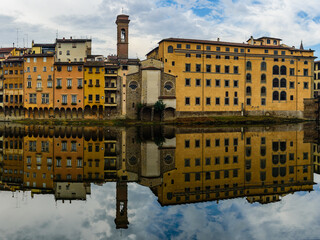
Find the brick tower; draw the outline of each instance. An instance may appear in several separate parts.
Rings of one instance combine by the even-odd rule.
[[[130,23],[129,16],[127,15],[122,14],[117,16],[116,25],[117,23],[117,55],[118,59],[128,59],[128,41],[129,31],[128,33],[129,27],[129,21]]]

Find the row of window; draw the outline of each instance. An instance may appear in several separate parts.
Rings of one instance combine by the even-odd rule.
[[[48,69],[45,65],[42,69],[43,72],[47,72],[48,70]],[[37,72],[38,70],[38,69],[36,66],[32,68],[33,72]],[[30,67],[27,67],[26,70],[26,72],[30,72],[31,71]],[[51,72],[55,71],[54,70],[53,66],[52,68],[51,66]]]
[[[196,87],[200,87],[202,84],[202,80],[200,79],[195,79],[195,85]],[[186,78],[185,81],[185,86],[190,87],[191,85],[191,78]],[[221,87],[221,81],[220,79],[216,79],[215,82],[215,87]],[[231,87],[230,80],[224,80],[224,87]],[[212,86],[211,81],[211,79],[206,79],[206,87],[210,87]],[[233,80],[233,87],[239,87],[239,81],[237,80]]]
[[[23,102],[22,95],[5,95],[5,102],[7,103],[22,104],[23,104]]]
[[[195,72],[202,72],[201,65],[202,64],[195,64]],[[187,72],[191,72],[191,65],[190,63],[186,63],[185,66],[185,71]],[[221,73],[221,66],[219,65],[215,65],[215,73]],[[224,73],[231,73],[230,68],[230,66],[226,65],[224,67]],[[233,74],[238,74],[239,72],[239,67],[237,66],[233,66]],[[210,64],[207,64],[206,67],[206,72],[208,73],[212,72],[212,69]]]
[[[32,58],[34,63],[37,62],[37,57],[34,57]],[[27,59],[28,64],[29,63],[31,62],[31,58],[29,56]],[[41,56],[42,60],[43,58],[43,62],[47,62],[47,58],[45,57],[42,58]]]
[[[16,74],[14,75],[18,75],[21,74],[19,75],[23,74],[23,70],[18,71],[20,70],[13,70],[15,71],[11,70],[5,70],[4,73],[4,75],[9,75],[7,74],[11,75]]]

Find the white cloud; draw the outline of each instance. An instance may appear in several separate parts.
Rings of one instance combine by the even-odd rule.
[[[20,0],[2,1],[0,15],[5,15],[13,18],[7,24],[9,28],[3,23],[0,27],[1,36],[0,45],[11,45],[16,39],[16,28],[20,28],[20,45],[22,45],[22,40],[28,33],[29,43],[32,38],[39,42],[53,42],[58,28],[60,36],[92,37],[94,53],[108,54],[116,53],[116,30],[115,21],[116,15],[121,13],[121,9],[130,16],[130,56],[144,58],[145,54],[154,47],[161,39],[169,37],[176,37],[206,39],[215,39],[219,36],[222,41],[243,42],[252,35],[256,37],[267,35],[282,38],[285,44],[299,46],[301,39],[306,46],[315,46],[320,44],[319,36],[320,32],[320,6],[317,1],[309,0],[269,0],[265,1],[241,0],[223,0],[219,1],[201,0],[177,0],[168,2],[159,0],[142,1],[138,0],[92,0],[89,5],[87,0],[60,0],[54,1],[32,0],[28,1]],[[200,9],[207,9],[207,15],[197,14]]]

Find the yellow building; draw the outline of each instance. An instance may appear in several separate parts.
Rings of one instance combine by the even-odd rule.
[[[315,61],[314,64],[314,97],[319,97],[320,95],[320,61]]]
[[[103,61],[87,61],[84,65],[84,102],[85,110],[88,108],[93,110],[93,113],[97,113],[98,110],[102,113],[104,105],[104,85],[103,87],[104,82],[105,70]],[[91,117],[96,117],[95,114],[91,114]]]
[[[304,50],[302,46],[298,49],[281,43],[281,39],[266,37],[255,39],[251,37],[246,43],[236,43],[217,41],[171,38],[161,40],[158,47],[148,53],[147,57],[164,61],[164,72],[177,76],[176,81],[177,116],[187,116],[191,114],[232,114],[267,115],[271,114],[280,115],[302,117],[304,108],[303,99],[312,97],[313,77],[313,65],[314,59],[313,50]]]
[[[281,196],[298,191],[304,190],[313,191],[313,173],[311,144],[303,142],[304,131],[242,132],[193,133],[176,134],[175,169],[164,174],[162,184],[154,189],[160,203],[166,205],[226,199],[240,197],[247,197],[249,202],[258,202],[265,203],[279,200]]]

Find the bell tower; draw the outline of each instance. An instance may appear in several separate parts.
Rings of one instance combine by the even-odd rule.
[[[128,197],[127,182],[117,182],[116,187],[116,220],[115,218],[116,229],[127,229],[128,227],[129,221],[128,223],[127,209]]]
[[[129,21],[130,23],[129,16],[127,15],[122,14],[117,16],[116,25],[117,23],[117,55],[118,59],[128,59],[128,43],[129,31],[128,33],[129,27]]]

